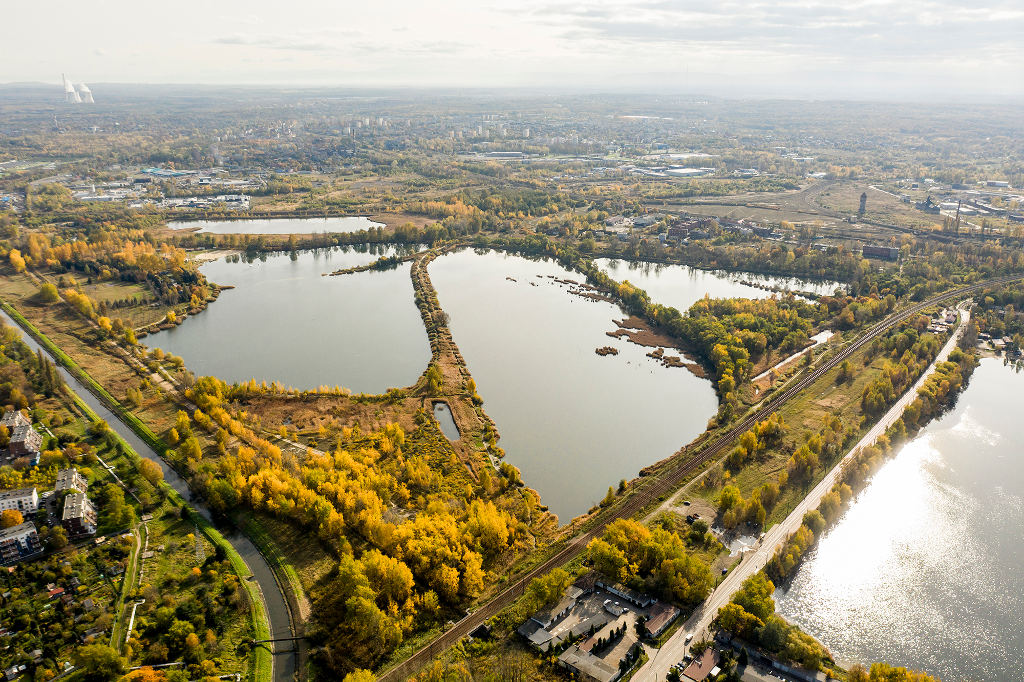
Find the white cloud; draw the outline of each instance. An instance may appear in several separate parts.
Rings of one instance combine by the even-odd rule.
[[[970,5],[954,0],[607,0],[447,0],[441,3],[395,0],[362,3],[310,0],[289,7],[263,0],[180,0],[174,12],[125,0],[108,0],[103,13],[92,12],[84,3],[71,4],[55,25],[42,3],[18,3],[6,10],[10,23],[28,28],[8,35],[5,45],[12,53],[32,53],[34,60],[0,60],[0,81],[47,80],[73,66],[86,81],[215,82],[362,85],[544,86],[613,89],[717,88],[730,95],[752,88],[773,88],[780,93],[849,93],[848,82],[864,95],[905,93],[924,82],[934,89],[957,88],[974,93],[1023,95],[1024,9],[1018,0],[982,0]]]

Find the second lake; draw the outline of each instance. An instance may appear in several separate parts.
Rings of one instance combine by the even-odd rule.
[[[539,492],[543,501],[565,524],[601,500],[610,486],[634,477],[642,468],[668,456],[701,433],[717,409],[717,397],[710,382],[683,368],[667,368],[645,355],[653,349],[606,335],[625,314],[614,304],[575,296],[553,278],[580,280],[584,278],[552,262],[530,260],[501,253],[464,250],[436,259],[428,269],[443,309],[450,315],[450,328],[485,401],[484,410],[496,421],[507,460],[521,470],[525,483]],[[594,349],[608,345],[618,350],[618,355],[598,356]]]

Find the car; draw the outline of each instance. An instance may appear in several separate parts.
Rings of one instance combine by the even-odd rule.
[[[684,644],[688,645],[693,639],[693,635],[692,633],[688,633],[685,638],[684,640]]]
[[[727,574],[729,569],[728,568],[724,568],[720,571],[723,576]]]
[[[686,506],[690,506],[691,502],[689,500],[685,500],[684,502],[683,500],[683,505]]]

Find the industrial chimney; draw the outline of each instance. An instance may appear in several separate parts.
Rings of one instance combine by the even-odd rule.
[[[65,94],[65,101],[68,103],[81,103],[82,100],[79,94],[75,89],[72,83],[67,80],[66,76],[63,73],[62,76]]]

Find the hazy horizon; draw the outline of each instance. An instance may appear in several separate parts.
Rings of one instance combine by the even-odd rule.
[[[107,0],[96,5],[72,4],[60,10],[60,23],[53,22],[53,7],[20,5],[7,10],[11,24],[46,29],[14,31],[7,41],[12,53],[29,57],[0,63],[0,82],[59,84],[61,72],[75,83],[401,89],[505,89],[571,92],[632,92],[788,99],[912,100],[924,98],[1005,100],[1024,97],[1024,6],[1009,0],[986,0],[984,8],[971,8],[946,0],[861,0],[834,7],[824,2],[726,0],[713,6],[682,0],[605,1],[585,3],[560,0],[479,3],[457,0],[439,6],[392,0],[354,7],[316,0],[282,11],[264,0],[222,2],[214,6],[186,1],[168,12],[118,0]]]

